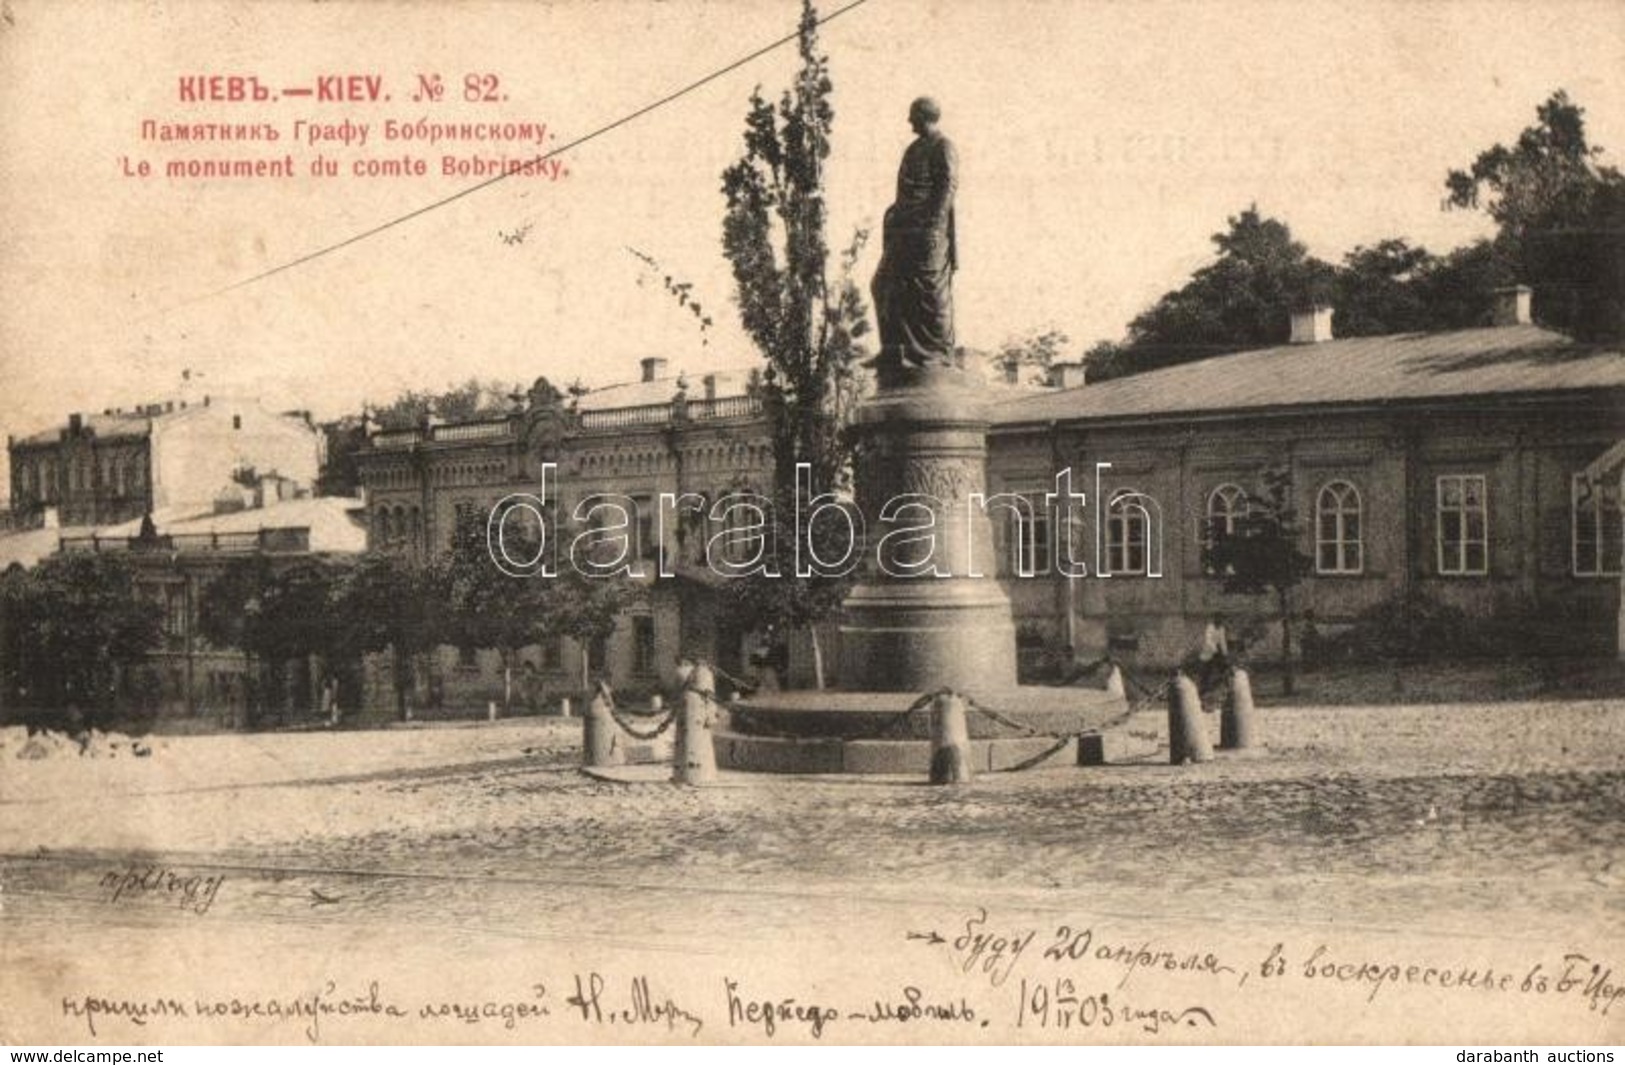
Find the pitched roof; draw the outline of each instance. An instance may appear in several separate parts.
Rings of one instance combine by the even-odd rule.
[[[226,512],[172,516],[154,515],[155,530],[159,535],[174,536],[217,533],[221,534],[258,532],[265,529],[306,528],[310,529],[310,551],[315,552],[358,552],[366,550],[365,505],[360,499],[346,497],[310,497],[272,503],[266,506]],[[94,530],[102,537],[124,537],[138,535],[142,521],[136,520]]]
[[[82,425],[101,439],[124,438],[138,438],[148,436],[151,426],[151,418],[143,415],[125,414],[87,414],[82,416]],[[20,445],[52,444],[58,442],[66,427],[66,423],[24,436],[15,442]]]
[[[715,378],[715,393],[718,399],[746,394],[751,371],[742,369],[665,376],[652,381],[640,381],[609,385],[581,395],[578,410],[589,411],[669,404],[677,392],[679,379],[686,380],[688,399],[701,400],[705,394],[705,377]]]
[[[1581,344],[1564,335],[1534,326],[1520,325],[1426,334],[1418,333],[1334,340],[1315,344],[1287,345],[1222,356],[1036,396],[995,403],[992,409],[995,424],[1095,419],[1115,419],[1212,412],[1232,413],[1288,406],[1346,405],[1429,400],[1439,398],[1625,388],[1625,350]]]

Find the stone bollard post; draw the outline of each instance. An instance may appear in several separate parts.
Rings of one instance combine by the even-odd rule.
[[[624,764],[625,752],[618,738],[618,727],[612,715],[608,697],[601,692],[593,697],[584,718],[584,762],[587,767],[600,767]]]
[[[1251,748],[1254,743],[1254,706],[1248,671],[1240,666],[1232,669],[1230,692],[1221,716],[1221,748],[1235,750]]]
[[[498,705],[495,700],[488,700],[488,721],[494,721],[498,720],[499,714]]]
[[[932,760],[930,770],[930,782],[937,785],[967,783],[972,781],[971,752],[964,700],[957,694],[949,692],[937,696],[933,705],[932,734]]]
[[[1212,747],[1204,726],[1199,692],[1194,682],[1181,671],[1175,673],[1169,685],[1169,740],[1171,765],[1208,762],[1213,756]]]
[[[1108,693],[1117,698],[1126,698],[1126,688],[1121,668],[1114,662],[1110,664],[1105,687]]]
[[[677,711],[678,716],[673,778],[674,782],[688,785],[714,783],[717,778],[714,744],[710,727],[712,714],[709,694],[691,687],[683,693],[683,704]]]
[[[572,707],[570,698],[566,696],[560,699],[560,716],[563,718],[569,718],[572,714]]]
[[[1106,764],[1106,758],[1104,736],[1098,733],[1091,733],[1078,736],[1076,762],[1077,766],[1098,766]]]

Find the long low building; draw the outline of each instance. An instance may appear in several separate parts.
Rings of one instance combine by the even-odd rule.
[[[1034,522],[997,522],[998,552],[1028,663],[1116,654],[1153,666],[1177,661],[1191,649],[1211,614],[1222,612],[1267,655],[1274,648],[1273,603],[1227,592],[1203,566],[1203,542],[1214,521],[1235,521],[1269,466],[1288,470],[1312,571],[1294,593],[1296,610],[1330,635],[1384,604],[1413,595],[1527,632],[1531,652],[1613,653],[1618,648],[1622,533],[1618,469],[1600,479],[1584,472],[1625,437],[1625,355],[1529,324],[1527,288],[1503,291],[1496,326],[1445,333],[1333,339],[1331,313],[1323,308],[1296,318],[1293,343],[1085,385],[1080,366],[1055,367],[1055,388],[1018,390],[994,384],[988,491],[1027,494],[1038,504]],[[647,360],[639,382],[570,397],[541,383],[510,417],[377,433],[358,459],[375,546],[436,551],[447,542],[458,509],[489,507],[508,492],[537,492],[543,463],[557,464],[559,504],[567,508],[591,493],[614,492],[638,502],[637,552],[648,557],[658,547],[649,511],[661,493],[765,490],[773,471],[768,426],[743,374],[668,376],[662,360]],[[651,593],[592,654],[592,665],[620,687],[653,687],[680,652],[704,654],[731,670],[748,669],[751,650],[768,650],[766,634],[746,633],[725,614],[703,574],[681,569],[675,579],[650,579]],[[436,695],[451,701],[484,698],[498,690],[495,656],[445,652]],[[535,689],[578,688],[581,649],[562,642],[524,655]],[[1091,499],[1062,547],[1062,525],[1042,505],[1064,467]],[[839,634],[833,624],[822,630],[826,676],[837,673]],[[789,681],[811,683],[810,657],[793,640]],[[1085,578],[1062,573],[1062,549],[1089,565]]]
[[[1193,647],[1210,615],[1270,617],[1275,604],[1222,591],[1222,581],[1203,570],[1203,541],[1242,513],[1267,467],[1286,470],[1312,570],[1295,592],[1295,609],[1330,634],[1386,603],[1414,596],[1522,631],[1531,653],[1606,653],[1618,649],[1622,542],[1619,470],[1600,478],[1587,468],[1625,437],[1625,352],[1586,344],[1529,323],[1527,288],[1500,292],[1496,326],[1454,332],[1333,339],[1331,313],[1324,307],[1295,317],[1289,345],[1224,356],[1000,404],[990,442],[990,485],[999,490],[1039,494],[1053,490],[1055,471],[1069,466],[1086,492],[1105,497],[1097,553],[1093,520],[1072,529],[1074,557],[1089,563],[1091,577],[1067,579],[1055,572],[1060,526],[1042,522],[1030,535],[1037,576],[1007,582],[1025,640],[1082,654],[1132,653],[1148,663],[1174,662]]]
[[[1048,389],[991,383],[987,492],[1025,495],[1035,503],[1031,522],[999,515],[996,550],[1028,669],[1111,654],[1151,667],[1181,660],[1217,612],[1265,658],[1279,648],[1273,601],[1225,592],[1222,576],[1204,570],[1204,539],[1241,518],[1270,468],[1287,473],[1310,571],[1293,593],[1295,612],[1327,637],[1408,598],[1457,610],[1465,626],[1497,626],[1530,653],[1615,655],[1623,649],[1621,477],[1625,470],[1625,351],[1583,343],[1528,322],[1528,290],[1506,290],[1494,326],[1453,332],[1336,339],[1325,308],[1295,318],[1291,343],[1088,384],[1078,365],[1055,367]],[[413,711],[464,713],[508,697],[533,710],[580,691],[584,664],[623,691],[661,687],[681,653],[708,657],[729,673],[749,673],[767,655],[791,685],[812,683],[811,655],[796,635],[748,632],[723,604],[717,575],[696,559],[713,531],[657,517],[662,494],[686,494],[710,503],[737,491],[769,492],[773,471],[771,434],[749,373],[669,374],[663,359],[647,359],[638,381],[564,394],[541,380],[502,417],[373,431],[355,458],[363,499],[276,499],[287,483],[260,476],[258,507],[242,510],[250,489],[210,472],[210,505],[168,515],[150,498],[152,528],[132,514],[12,534],[0,542],[0,563],[29,565],[53,551],[129,551],[167,614],[165,646],[152,657],[164,714],[226,724],[244,716],[242,656],[197,641],[194,608],[203,586],[231,555],[254,552],[285,560],[374,549],[428,555],[448,548],[460,513],[486,513],[509,493],[544,495],[563,514],[600,492],[630,500],[636,515],[628,535],[648,589],[603,641],[589,648],[562,639],[521,652],[515,691],[496,652],[446,647],[416,664],[405,700]],[[392,717],[399,697],[387,656],[371,656],[339,690],[346,707]],[[1088,501],[1066,518],[1046,506],[1063,469]],[[820,629],[825,676],[839,675],[839,626]],[[98,425],[59,432],[62,447],[105,441]],[[12,457],[40,467],[44,437]],[[659,574],[662,552],[676,563]]]

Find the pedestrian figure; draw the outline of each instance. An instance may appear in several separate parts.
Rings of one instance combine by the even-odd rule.
[[[1222,614],[1214,613],[1205,625],[1201,642],[1195,654],[1195,680],[1206,710],[1206,697],[1209,692],[1219,687],[1227,680],[1231,664],[1225,620]]]

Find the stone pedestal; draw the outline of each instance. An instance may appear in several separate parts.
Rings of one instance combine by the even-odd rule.
[[[1015,634],[1008,597],[998,583],[991,521],[970,496],[985,493],[987,417],[983,392],[956,369],[899,370],[882,379],[880,392],[859,409],[857,422],[861,452],[856,476],[857,500],[868,528],[863,577],[844,602],[840,687],[865,691],[929,691],[945,686],[960,689],[1014,688],[1016,681]]]

